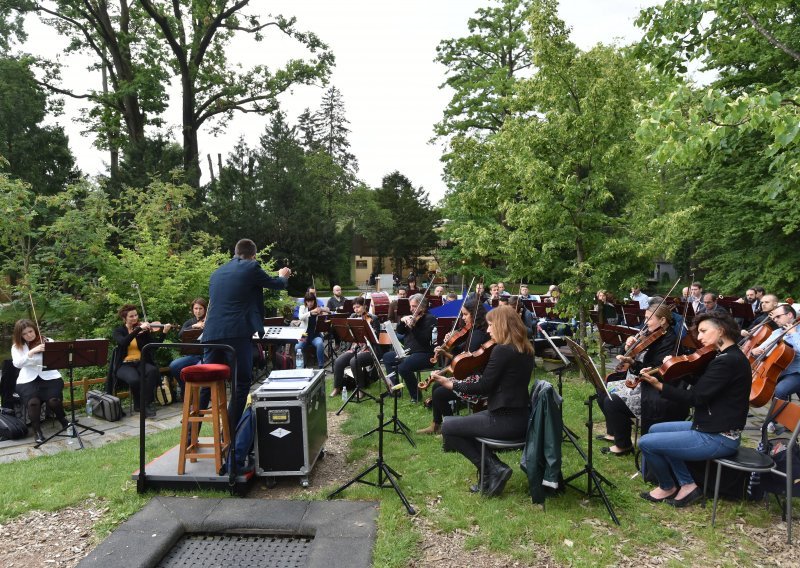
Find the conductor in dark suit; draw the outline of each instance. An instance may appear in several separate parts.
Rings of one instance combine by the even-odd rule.
[[[291,271],[288,267],[280,268],[277,278],[268,275],[256,260],[256,245],[251,239],[243,239],[237,242],[233,259],[219,268],[211,275],[209,287],[209,305],[202,339],[202,343],[217,343],[232,346],[236,353],[237,379],[235,389],[228,408],[230,426],[235,428],[244,409],[252,377],[253,351],[252,338],[255,332],[263,333],[264,302],[263,288],[286,289]],[[207,348],[203,362],[219,362],[230,354],[222,350]]]

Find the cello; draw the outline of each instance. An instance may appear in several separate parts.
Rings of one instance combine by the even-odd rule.
[[[759,407],[763,406],[772,400],[778,378],[794,359],[795,353],[794,349],[781,340],[790,330],[800,325],[800,320],[787,328],[775,339],[775,344],[773,348],[761,354],[754,362],[752,366],[752,380],[750,398],[750,406]]]
[[[751,331],[749,336],[744,339],[740,344],[740,348],[744,354],[749,358],[752,367],[756,357],[751,356],[751,351],[763,343],[771,334],[778,327],[771,318],[768,318]]]

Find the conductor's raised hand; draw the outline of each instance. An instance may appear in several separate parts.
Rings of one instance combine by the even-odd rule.
[[[291,269],[288,267],[283,267],[278,271],[278,275],[283,278],[289,278],[292,274]]]

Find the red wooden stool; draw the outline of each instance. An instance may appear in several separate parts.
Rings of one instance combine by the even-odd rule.
[[[230,369],[227,365],[217,364],[200,364],[186,367],[181,372],[181,377],[185,384],[178,468],[178,475],[185,474],[185,463],[187,458],[193,463],[200,459],[214,459],[217,473],[221,471],[223,454],[227,451],[231,441],[227,408],[226,383],[230,378]],[[200,424],[204,422],[211,422],[213,431],[213,443],[199,443]],[[209,388],[211,393],[211,407],[207,409],[200,409],[200,388]],[[206,448],[213,448],[213,453],[200,451]]]

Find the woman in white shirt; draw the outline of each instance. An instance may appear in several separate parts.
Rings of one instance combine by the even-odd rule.
[[[44,442],[45,438],[41,430],[40,420],[42,403],[46,404],[54,414],[63,427],[68,426],[63,406],[63,395],[64,383],[59,372],[55,370],[43,370],[43,360],[44,342],[49,340],[41,337],[33,321],[26,319],[17,320],[14,328],[11,352],[13,365],[20,370],[16,385],[16,390],[26,408],[37,443]]]

